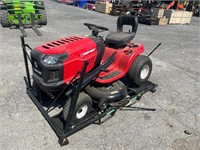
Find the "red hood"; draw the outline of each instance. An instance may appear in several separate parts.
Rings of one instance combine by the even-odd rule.
[[[65,53],[65,52],[69,54],[73,52],[77,51],[81,49],[87,49],[87,44],[92,42],[92,46],[94,43],[90,38],[81,36],[73,36],[71,37],[63,38],[50,42],[43,44],[34,48],[35,50],[40,52],[44,54],[61,54]],[[83,44],[84,43],[86,44]]]

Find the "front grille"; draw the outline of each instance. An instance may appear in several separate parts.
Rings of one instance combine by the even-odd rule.
[[[49,80],[47,81],[54,81],[59,80],[59,70],[51,70],[53,71],[49,71]]]
[[[34,74],[41,78],[41,79],[45,84],[49,83],[53,83],[62,81],[63,79],[63,64],[62,64],[48,65],[42,62],[41,58],[42,56],[42,54],[34,50],[31,51],[31,56],[33,71]]]

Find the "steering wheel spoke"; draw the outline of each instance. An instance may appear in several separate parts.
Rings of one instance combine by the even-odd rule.
[[[85,23],[83,24],[86,26],[91,30],[92,30],[92,34],[95,36],[99,35],[97,34],[105,31],[106,31],[110,30],[109,29],[105,27],[96,25],[95,24]]]

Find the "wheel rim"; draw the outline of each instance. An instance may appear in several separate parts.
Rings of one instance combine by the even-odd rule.
[[[80,119],[85,116],[88,110],[88,106],[85,104],[81,106],[78,110],[76,114],[76,116],[79,120]]]
[[[148,65],[144,65],[142,69],[141,68],[140,77],[142,79],[148,78],[147,77],[149,73],[150,68],[149,67]]]

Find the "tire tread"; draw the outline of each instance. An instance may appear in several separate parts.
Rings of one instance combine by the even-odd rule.
[[[149,77],[151,73],[152,69],[152,63],[151,59],[147,56],[141,55],[139,55],[134,61],[131,65],[130,67],[127,76],[128,74],[128,79],[132,82],[137,85],[141,85],[148,80]],[[147,78],[143,81],[140,80],[139,75],[141,68],[143,67],[145,63],[149,63],[150,67],[149,65],[150,68],[150,72]]]
[[[2,27],[9,27],[10,25],[8,17],[8,12],[5,10],[1,10],[1,14],[2,12],[1,17],[1,23]]]
[[[62,115],[64,119],[65,120],[66,120],[69,114],[70,107],[71,103],[71,98],[69,98],[66,102],[63,108]],[[78,105],[81,103],[82,103],[82,102],[86,97],[88,100],[88,102],[89,100],[92,105],[92,100],[89,96],[89,95],[83,92],[82,91],[79,95],[76,106],[75,110],[76,110]],[[72,117],[73,119],[74,121],[74,116]]]

